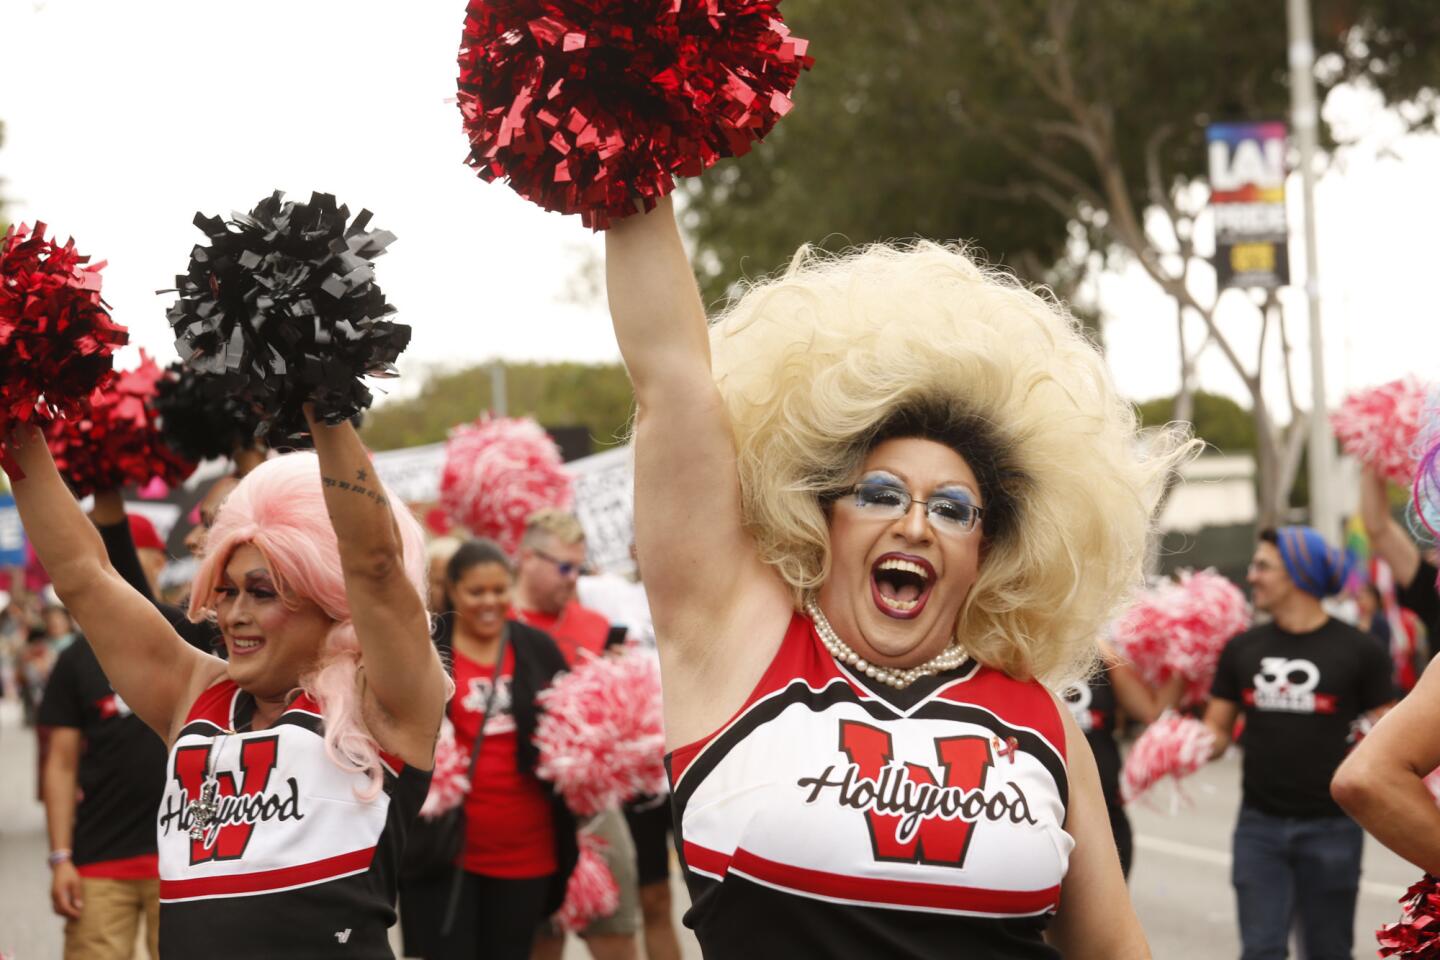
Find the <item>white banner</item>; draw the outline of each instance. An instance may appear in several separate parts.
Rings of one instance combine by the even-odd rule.
[[[633,462],[630,446],[609,450],[565,464],[563,468],[573,478],[575,498],[574,510],[586,532],[590,562],[605,572],[630,575],[634,568],[630,547],[633,537]],[[373,461],[382,480],[401,501],[412,504],[438,502],[440,478],[444,462],[445,443],[374,453]]]

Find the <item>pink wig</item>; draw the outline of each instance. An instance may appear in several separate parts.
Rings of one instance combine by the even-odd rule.
[[[289,604],[301,597],[314,601],[333,622],[314,670],[300,678],[300,687],[322,707],[327,755],[344,770],[366,773],[372,782],[360,799],[372,799],[381,790],[383,777],[378,745],[363,722],[357,684],[361,653],[343,580],[338,543],[324,501],[318,457],[310,452],[296,452],[271,459],[251,471],[226,498],[207,537],[205,552],[192,587],[189,615],[195,621],[215,611],[215,591],[229,557],[241,544],[253,544],[264,557],[281,598]],[[394,513],[401,537],[405,572],[424,602],[426,580],[424,537],[418,521],[401,505]],[[386,491],[392,506],[400,502]]]

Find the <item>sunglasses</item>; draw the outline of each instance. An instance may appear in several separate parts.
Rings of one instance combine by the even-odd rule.
[[[889,483],[861,482],[845,491],[853,497],[852,502],[855,509],[874,519],[892,521],[900,519],[908,514],[914,503],[924,504],[927,519],[937,531],[951,533],[968,533],[974,530],[984,516],[984,509],[966,500],[944,496],[934,496],[927,500],[915,498],[907,489]]]
[[[531,548],[533,553],[554,565],[558,573],[563,577],[568,577],[572,575],[581,575],[588,576],[593,572],[593,568],[586,562],[579,563],[562,560],[536,548]]]

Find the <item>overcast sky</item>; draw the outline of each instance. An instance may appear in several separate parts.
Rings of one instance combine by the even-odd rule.
[[[575,279],[601,246],[577,219],[546,214],[499,185],[484,185],[463,162],[466,146],[453,96],[462,0],[255,0],[225,4],[198,0],[2,0],[0,34],[8,40],[0,66],[0,118],[6,125],[0,172],[12,219],[46,221],[89,253],[108,260],[104,294],[136,343],[167,362],[175,358],[162,295],[203,235],[190,224],[194,214],[245,210],[277,187],[299,200],[318,189],[375,212],[374,224],[399,235],[378,266],[379,281],[415,335],[401,366],[414,384],[425,365],[461,366],[493,357],[595,361],[618,359],[602,304],[575,302]],[[1322,184],[1319,215],[1328,385],[1332,401],[1350,388],[1440,367],[1440,327],[1435,318],[1440,150],[1434,137],[1397,140],[1385,119],[1359,99],[1342,106],[1372,137]],[[1122,390],[1138,399],[1173,392],[1177,378],[1173,305],[1132,271],[1107,276],[1102,285],[1110,359]],[[1202,365],[1202,386],[1236,395],[1244,390],[1215,352]],[[1223,318],[1248,358],[1253,356],[1254,311],[1239,308]],[[1303,299],[1291,322],[1301,362],[1297,387],[1309,396]],[[803,77],[795,101],[804,109]]]

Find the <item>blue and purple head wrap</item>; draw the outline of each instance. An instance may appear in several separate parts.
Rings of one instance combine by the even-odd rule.
[[[1286,570],[1299,589],[1320,599],[1342,592],[1350,571],[1350,559],[1339,549],[1328,544],[1318,530],[1308,526],[1288,526],[1277,529],[1277,546]]]

